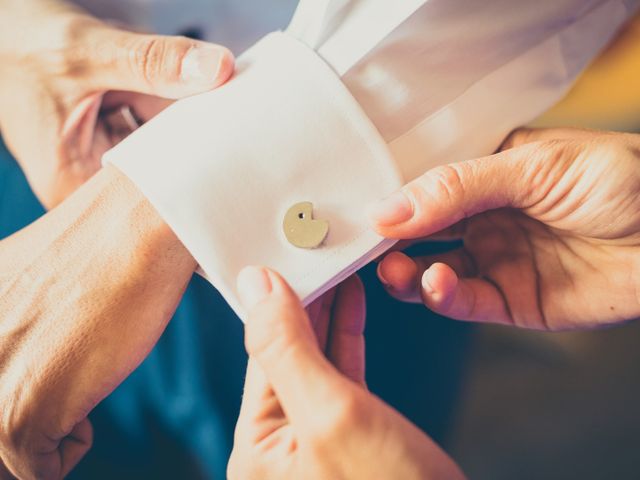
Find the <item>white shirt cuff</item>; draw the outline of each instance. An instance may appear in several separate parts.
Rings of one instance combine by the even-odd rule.
[[[265,265],[279,271],[291,284],[306,305],[391,246],[393,242],[381,238],[369,229],[364,215],[365,205],[388,195],[401,186],[401,177],[384,141],[339,78],[314,51],[287,34],[273,33],[262,40],[239,59],[236,77],[221,89],[178,102],[108,153],[104,158],[130,178],[150,201],[199,263],[206,276],[241,318],[245,315],[236,293],[236,276],[245,265]],[[329,221],[329,235],[317,249],[304,249],[293,246],[284,234],[283,219],[288,209],[299,202],[312,202],[315,218]]]

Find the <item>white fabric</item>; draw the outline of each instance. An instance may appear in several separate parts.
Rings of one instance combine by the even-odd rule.
[[[302,0],[288,33],[307,45],[310,65],[313,50],[333,69],[379,131],[380,137],[364,143],[385,141],[405,182],[436,165],[491,153],[510,130],[533,119],[561,97],[581,71],[638,6],[640,0],[565,0],[552,2],[448,0]],[[220,248],[219,233],[235,224],[237,211],[224,211],[214,219],[204,215],[196,219],[193,210],[207,212],[214,204],[229,205],[229,199],[221,199],[217,192],[237,189],[241,178],[249,179],[255,171],[265,174],[264,158],[287,158],[289,162],[268,163],[269,179],[284,176],[289,183],[267,184],[259,191],[271,194],[254,198],[256,203],[272,203],[284,208],[289,190],[297,186],[288,175],[301,161],[308,175],[322,184],[322,194],[313,201],[318,205],[335,193],[346,171],[359,182],[376,184],[375,170],[358,164],[356,176],[351,167],[353,142],[340,140],[346,123],[336,120],[347,111],[340,108],[323,118],[325,110],[298,112],[297,126],[312,124],[317,128],[299,128],[259,144],[263,148],[238,162],[232,143],[254,141],[243,133],[290,128],[291,115],[276,115],[274,111],[291,112],[307,104],[301,93],[327,101],[325,88],[336,91],[336,77],[326,75],[312,83],[281,65],[278,71],[265,68],[263,74],[286,84],[290,92],[276,109],[268,96],[247,96],[254,102],[223,100],[235,90],[231,85],[215,93],[189,100],[159,117],[111,154],[112,160],[127,173],[127,163],[136,164],[135,181],[144,192],[158,192],[152,201],[182,239],[190,238],[188,247],[226,298],[237,307],[230,278],[219,274],[228,267],[254,263],[254,252],[263,248],[263,236],[249,237],[250,231],[238,231],[243,243],[227,235],[225,248]],[[343,270],[336,268],[332,281],[305,263],[308,274],[304,288],[295,278],[292,285],[307,302],[342,278]],[[372,254],[365,249],[340,254],[340,265],[359,265]],[[217,175],[209,175],[199,168],[204,157],[222,166]],[[335,136],[337,142],[319,146],[316,136],[319,128],[327,138]],[[288,49],[268,51],[270,56],[287,61]],[[350,203],[332,205],[337,211],[365,200],[355,195]],[[216,257],[214,270],[206,266],[204,251]],[[260,60],[254,51],[240,63],[247,66]],[[159,129],[152,127],[157,121],[176,126],[174,131]],[[192,150],[193,131],[200,132],[198,153]],[[260,263],[278,268],[275,255]],[[210,98],[216,98],[215,108],[202,113]],[[349,116],[350,120],[370,124],[363,116]],[[169,136],[173,148],[159,149],[154,145],[165,145]],[[326,165],[333,165],[338,157],[341,168],[325,169]],[[274,109],[273,115],[265,119],[267,105]],[[171,165],[173,170],[158,170],[157,165]],[[180,177],[180,191],[170,185]],[[215,129],[222,126],[225,136],[216,135]],[[271,230],[277,232],[280,222],[273,222]],[[307,201],[302,192],[295,201]],[[260,2],[267,9],[270,2]]]
[[[310,49],[289,35],[274,32],[245,54],[239,63],[237,78],[221,89],[177,103],[154,121],[146,125],[106,155],[105,160],[112,162],[138,185],[198,261],[207,278],[217,287],[241,318],[244,313],[236,295],[235,280],[240,270],[248,264],[269,265],[287,278],[307,304],[395,243],[383,239],[369,229],[362,211],[365,205],[391,193],[403,184],[386,145],[359,106],[332,70]],[[304,201],[313,202],[315,217],[330,222],[329,234],[322,247],[312,250],[299,249],[288,243],[282,228],[284,215],[291,206]]]

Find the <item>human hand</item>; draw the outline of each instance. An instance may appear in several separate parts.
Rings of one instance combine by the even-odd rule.
[[[171,103],[169,99],[176,99],[210,90],[227,80],[233,71],[233,58],[230,52],[222,47],[180,37],[167,37],[127,32],[109,25],[60,0],[37,0],[28,2],[10,2],[0,4],[0,60],[3,64],[0,76],[0,128],[8,146],[19,162],[36,194],[47,208],[53,208],[97,171],[103,154],[133,130],[136,122],[117,114],[122,106],[130,107],[141,122],[146,121]]]
[[[133,183],[117,169],[107,165],[61,205],[22,230],[0,242],[0,478],[55,480],[65,477],[85,455],[92,445],[92,428],[88,416],[95,406],[115,389],[149,354],[171,318],[196,267],[196,262],[172,231]]]
[[[399,251],[388,254],[379,265],[379,276],[391,294],[402,301],[421,302],[435,312],[455,319],[506,324],[535,329],[554,330],[595,327],[637,318],[640,314],[640,135],[568,129],[516,130],[505,143],[501,152],[488,157],[435,168],[371,209],[370,216],[374,228],[385,237],[401,239],[463,239],[464,247],[451,252],[411,259]]]
[[[265,269],[250,267],[240,274],[238,285],[241,297],[250,314],[246,327],[246,345],[250,356],[242,407],[235,434],[235,443],[228,470],[230,479],[359,479],[363,478],[442,479],[452,480],[464,477],[451,459],[423,433],[406,419],[367,390],[364,381],[364,341],[363,337],[365,306],[363,286],[357,277],[353,277],[309,308],[316,332],[312,328],[309,317],[288,285],[278,274]]]

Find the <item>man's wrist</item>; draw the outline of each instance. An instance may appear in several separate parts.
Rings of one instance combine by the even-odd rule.
[[[115,237],[117,244],[112,247],[131,251],[132,258],[143,272],[148,270],[156,261],[158,254],[172,252],[176,263],[187,267],[194,272],[197,263],[148,200],[126,176],[113,166],[107,166],[94,177],[95,185],[88,184],[79,195],[88,197],[98,220],[104,223],[101,228],[96,224],[96,232],[106,229],[116,233]],[[123,245],[123,241],[128,243]]]
[[[76,245],[81,245],[82,253],[85,257],[95,256],[96,262],[100,257],[116,255],[129,257],[128,276],[144,275],[144,272],[157,267],[159,255],[172,255],[167,259],[172,267],[194,271],[197,265],[194,259],[144,196],[126,176],[113,166],[108,166],[99,172],[61,205],[28,227],[3,241],[4,248],[0,250],[0,262],[6,274],[22,270],[42,257],[55,244],[71,242]],[[67,261],[71,261],[65,250],[51,257],[51,261],[62,266]],[[78,253],[69,249],[68,255],[71,257]]]

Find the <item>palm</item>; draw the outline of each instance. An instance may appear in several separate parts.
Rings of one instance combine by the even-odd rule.
[[[631,249],[605,241],[576,236],[534,220],[515,210],[499,210],[476,216],[468,224],[464,238],[464,251],[467,258],[467,274],[476,275],[492,284],[501,296],[510,322],[520,326],[555,330],[615,322],[629,317],[630,312],[624,306],[632,308],[636,303],[635,292],[627,287],[631,282],[619,281],[626,276],[631,277]],[[592,262],[594,258],[598,259],[597,265]],[[610,285],[620,285],[615,290]]]
[[[524,210],[502,209],[479,214],[467,221],[464,236],[464,248],[473,273],[493,285],[500,295],[508,321],[520,326],[555,330],[609,324],[633,317],[639,311],[638,298],[632,283],[635,251],[640,243],[640,180],[637,151],[625,144],[569,142],[558,150],[552,162],[532,162],[526,174],[531,187]]]

